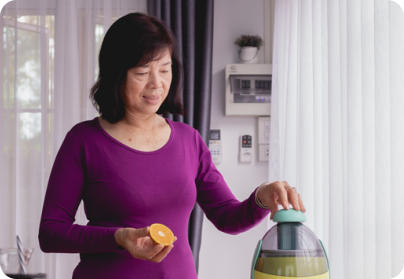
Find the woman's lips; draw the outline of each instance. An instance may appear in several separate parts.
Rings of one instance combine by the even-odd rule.
[[[160,96],[158,95],[150,95],[148,96],[143,96],[143,97],[147,103],[152,105],[156,105],[160,103]]]

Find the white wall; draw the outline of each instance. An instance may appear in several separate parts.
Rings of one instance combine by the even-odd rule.
[[[268,179],[268,163],[257,163],[256,144],[256,137],[257,119],[253,117],[224,116],[224,94],[225,90],[224,75],[225,64],[238,63],[238,49],[234,42],[237,37],[242,34],[257,34],[264,38],[264,1],[270,0],[217,0],[215,4],[213,54],[212,106],[211,119],[211,129],[221,129],[221,134],[223,153],[222,163],[217,165],[234,194],[240,200],[246,199],[256,187]],[[259,225],[247,232],[235,236],[226,234],[219,231],[205,217],[203,226],[202,243],[200,254],[199,273],[199,279],[220,279],[224,278],[241,279],[250,278],[250,272],[253,253],[258,241],[267,230],[268,221],[263,221]],[[252,164],[244,165],[238,163],[238,141],[241,134],[253,134],[254,158]],[[260,49],[259,63],[264,63],[264,51]]]

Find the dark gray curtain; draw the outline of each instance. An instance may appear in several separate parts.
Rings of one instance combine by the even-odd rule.
[[[148,13],[157,17],[163,21],[173,32],[177,40],[179,57],[184,69],[184,85],[182,95],[185,113],[184,117],[178,116],[172,117],[177,121],[182,121],[196,128],[200,133],[203,139],[207,142],[210,125],[212,61],[213,33],[213,18],[214,0],[148,0]],[[197,271],[199,264],[199,253],[201,242],[202,223],[203,219],[203,212],[197,204],[191,215],[189,225],[189,241],[192,250]]]

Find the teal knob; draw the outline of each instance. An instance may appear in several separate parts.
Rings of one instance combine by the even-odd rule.
[[[279,210],[275,215],[273,219],[273,221],[278,223],[293,222],[304,222],[306,221],[306,217],[304,213],[302,211],[298,211],[293,209],[288,209],[290,210],[281,209],[283,210]]]

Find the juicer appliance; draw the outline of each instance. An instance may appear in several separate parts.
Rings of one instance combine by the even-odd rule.
[[[293,279],[297,278],[312,279],[330,279],[329,264],[326,252],[322,243],[309,228],[302,224],[307,219],[302,211],[291,210],[281,210],[276,213],[273,220],[278,223],[270,229],[258,243],[254,253],[251,274],[251,279]]]

